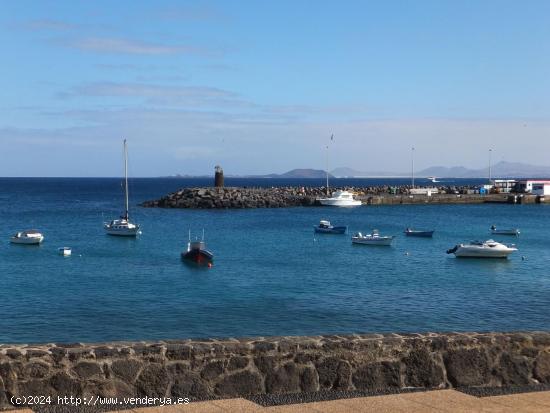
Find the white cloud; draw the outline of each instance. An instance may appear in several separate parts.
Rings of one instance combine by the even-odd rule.
[[[88,51],[100,53],[119,54],[154,55],[200,54],[199,55],[211,53],[207,49],[186,45],[170,45],[120,38],[94,37],[75,39],[67,41],[62,41],[63,44],[69,47],[84,51]]]
[[[51,19],[36,19],[21,24],[20,27],[28,30],[35,31],[45,30],[48,31],[64,31],[77,29],[80,26],[75,24],[63,21]]]
[[[550,121],[518,119],[510,120],[488,119],[404,119],[317,121],[288,122],[259,113],[231,113],[212,111],[199,111],[148,109],[135,109],[74,111],[56,114],[67,121],[90,122],[88,127],[51,129],[0,129],[0,154],[20,150],[20,157],[25,155],[24,146],[42,147],[58,154],[77,159],[86,158],[86,169],[79,170],[79,165],[48,164],[49,157],[41,158],[42,168],[36,175],[50,168],[66,175],[115,175],[119,172],[118,147],[123,136],[132,143],[132,160],[135,176],[156,176],[177,173],[210,173],[214,164],[220,163],[228,174],[254,174],[280,172],[299,167],[325,168],[324,148],[333,132],[335,137],[330,153],[330,167],[347,166],[360,170],[408,171],[410,166],[410,146],[416,147],[416,163],[418,170],[434,165],[459,166],[482,168],[487,162],[487,149],[493,147],[494,160],[521,161],[533,164],[548,165],[547,154],[550,150],[550,141],[543,138],[550,135]],[[5,159],[0,162],[0,175],[9,174],[11,165],[18,157],[4,155]],[[107,153],[113,158],[112,162],[105,157]],[[86,152],[82,152],[82,145],[87,145]]]
[[[237,93],[213,87],[195,86],[160,85],[156,84],[135,83],[98,82],[80,85],[58,95],[62,98],[92,97],[136,98],[150,105],[170,106],[201,107],[254,107],[254,104],[239,97]]]

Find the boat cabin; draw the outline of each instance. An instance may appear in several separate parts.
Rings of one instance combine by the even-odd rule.
[[[322,228],[327,228],[327,230],[331,226],[329,221],[325,220],[321,220],[319,224],[319,227]]]
[[[189,242],[188,250],[190,251],[193,250],[202,250],[206,249],[206,245],[204,241],[198,240],[197,241],[193,241]]]

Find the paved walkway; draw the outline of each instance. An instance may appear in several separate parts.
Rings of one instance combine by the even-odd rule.
[[[235,399],[195,402],[185,405],[158,407],[139,408],[125,412],[140,413],[222,413],[226,412],[245,413],[341,413],[365,412],[388,413],[425,413],[439,412],[468,413],[473,412],[494,413],[498,412],[513,413],[550,413],[550,391],[506,395],[480,398],[472,396],[453,390],[439,390],[435,391],[409,393],[394,395],[367,397],[269,407],[263,407],[244,399]],[[18,410],[17,413],[31,413],[31,410]]]

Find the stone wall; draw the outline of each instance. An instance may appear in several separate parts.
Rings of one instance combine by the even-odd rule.
[[[187,397],[192,399],[225,398],[269,393],[314,392],[321,390],[388,390],[409,387],[429,389],[468,386],[524,386],[550,382],[550,332],[522,333],[376,334],[341,336],[286,337],[246,339],[165,341],[152,343],[115,343],[96,345],[71,344],[31,345],[0,345],[0,407],[7,408],[12,396],[116,396]]]
[[[267,189],[263,188],[229,188],[191,188],[183,189],[167,195],[157,200],[146,201],[140,205],[146,207],[177,208],[217,209],[232,208],[271,208],[305,206],[312,206],[316,204],[315,200],[317,196],[322,194],[321,190],[313,188],[301,188],[289,187],[271,188]]]

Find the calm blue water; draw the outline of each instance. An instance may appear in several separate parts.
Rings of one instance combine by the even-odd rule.
[[[207,337],[401,331],[514,330],[550,329],[550,276],[548,270],[550,255],[550,205],[383,206],[346,209],[305,208],[209,211],[132,208],[133,218],[144,227],[139,239],[121,239],[104,235],[101,222],[120,214],[123,199],[119,179],[0,179],[0,342],[91,341]],[[520,238],[503,238],[518,245],[521,250],[508,261],[458,260],[444,252],[460,241],[489,238],[488,228],[493,223],[499,226],[519,226],[523,232]],[[312,226],[323,218],[365,232],[377,227],[382,233],[398,235],[393,248],[352,246],[348,236],[313,236]],[[208,244],[216,257],[213,269],[195,269],[182,264],[179,254],[186,244],[188,228],[199,234],[204,227]],[[137,179],[131,182],[132,204],[157,197],[183,186],[204,185],[211,180]],[[9,245],[9,236],[17,230],[36,227],[44,232],[46,239],[40,247]],[[420,228],[436,228],[434,239],[404,238],[401,231],[410,225]],[[228,184],[250,185],[277,185],[289,183],[270,180],[228,180]],[[66,259],[56,254],[58,246],[72,246],[74,255]],[[374,180],[340,181],[334,184],[370,185]],[[290,182],[294,184],[323,184],[319,182]]]

